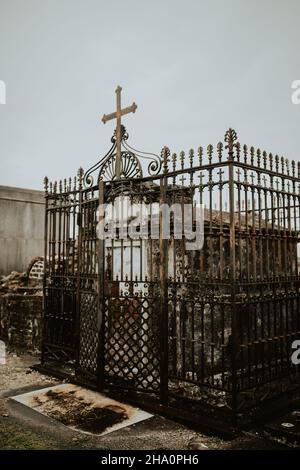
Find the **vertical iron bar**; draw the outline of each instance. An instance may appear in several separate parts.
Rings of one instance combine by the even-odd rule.
[[[227,133],[228,163],[229,185],[229,199],[230,221],[230,274],[231,296],[231,334],[232,340],[231,344],[232,346],[231,351],[232,383],[232,417],[233,425],[236,425],[237,419],[237,354],[238,350],[237,343],[237,321],[236,317],[235,294],[236,271],[235,250],[235,222],[234,191],[234,149],[236,137],[231,129]]]
[[[47,294],[46,290],[47,282],[47,265],[48,231],[48,216],[49,218],[48,210],[49,198],[47,188],[48,183],[48,179],[45,178],[45,207],[44,230],[44,265],[43,288],[43,306],[42,329],[42,337],[41,364],[44,364],[45,360],[45,352],[46,330],[46,321],[45,321],[47,305]]]
[[[167,283],[168,275],[168,240],[164,238],[165,230],[166,218],[161,207],[166,204],[167,200],[166,195],[167,179],[166,175],[160,179],[160,334],[161,338],[160,347],[160,399],[162,404],[167,404],[168,400],[168,281]]]
[[[78,217],[77,221],[78,229],[78,238],[77,261],[76,284],[76,310],[75,333],[75,376],[79,370],[80,364],[80,313],[81,283],[81,264],[82,242],[82,238],[83,200],[83,192],[82,183],[83,171],[81,167],[78,172],[78,196],[79,200],[78,207]]]
[[[97,369],[97,373],[98,387],[101,391],[104,386],[104,370],[105,366],[104,353],[104,339],[105,317],[105,293],[104,289],[105,267],[105,240],[98,237],[97,240],[98,250],[97,248],[98,256],[98,316],[97,320],[98,338],[98,348]],[[104,183],[101,179],[98,186],[99,192],[98,199],[99,197],[99,222],[101,222],[105,215],[103,211],[104,207],[104,192],[105,188]]]

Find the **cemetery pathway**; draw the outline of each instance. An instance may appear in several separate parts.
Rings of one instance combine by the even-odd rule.
[[[84,434],[79,431],[75,431],[53,420],[43,416],[22,405],[12,401],[9,397],[28,391],[60,383],[56,379],[50,378],[32,370],[31,366],[38,362],[38,357],[24,355],[9,354],[5,364],[0,364],[0,449],[74,449],[141,450],[181,450],[185,449],[202,450],[227,449],[272,449],[280,447],[264,439],[255,432],[244,433],[239,437],[231,441],[225,441],[217,437],[202,434],[170,420],[157,416],[136,424],[102,436]]]

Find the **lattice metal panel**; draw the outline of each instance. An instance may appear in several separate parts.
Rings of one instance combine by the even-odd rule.
[[[81,213],[80,240],[81,244],[80,249],[80,302],[79,325],[80,338],[79,343],[79,349],[78,366],[80,374],[91,376],[96,379],[98,364],[99,328],[98,324],[99,306],[98,248],[96,232],[98,199],[97,194],[94,190],[88,190],[83,195]]]
[[[80,344],[79,365],[80,369],[90,373],[95,374],[97,370],[98,334],[97,320],[98,314],[98,295],[94,293],[82,293],[80,301]]]
[[[159,387],[159,340],[157,311],[154,307],[155,303],[153,299],[138,297],[120,297],[118,298],[107,298],[105,306],[105,371],[107,375],[107,380],[125,388],[132,388],[147,391],[157,391]]]

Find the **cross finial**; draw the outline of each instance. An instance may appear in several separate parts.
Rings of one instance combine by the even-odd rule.
[[[116,93],[116,112],[111,113],[107,115],[103,114],[102,121],[105,125],[105,123],[110,120],[115,119],[117,120],[116,133],[116,150],[117,150],[115,171],[116,179],[120,179],[122,171],[121,147],[122,136],[121,125],[121,116],[125,115],[129,113],[135,113],[137,106],[135,102],[130,106],[122,109],[121,106],[121,94],[122,88],[118,85],[115,91]]]

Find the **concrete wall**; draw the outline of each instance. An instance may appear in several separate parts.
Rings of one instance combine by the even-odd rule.
[[[13,271],[25,271],[32,258],[38,256],[43,256],[44,250],[44,195],[43,191],[24,189],[4,186],[0,186],[0,274],[7,274]]]

